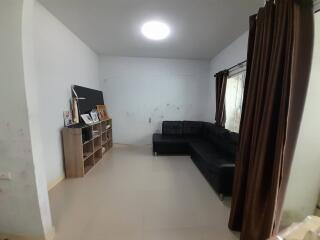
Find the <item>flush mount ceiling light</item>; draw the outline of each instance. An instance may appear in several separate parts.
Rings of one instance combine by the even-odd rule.
[[[141,31],[143,35],[147,38],[151,40],[158,41],[166,39],[170,34],[171,31],[169,26],[166,23],[158,21],[151,21],[144,23],[141,28]]]

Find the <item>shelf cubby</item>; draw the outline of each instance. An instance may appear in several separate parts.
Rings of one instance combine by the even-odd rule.
[[[102,122],[101,123],[101,131],[104,132],[108,132],[106,131],[111,130],[112,126],[112,120],[110,119]]]
[[[101,136],[101,124],[96,124],[92,126],[92,135],[94,139],[100,136]]]
[[[85,126],[87,127],[83,127],[81,130],[82,134],[82,140],[83,144],[85,144],[91,141],[92,137],[92,127],[90,126]]]
[[[102,137],[102,145],[104,145],[107,141],[107,132],[102,132],[101,139]]]
[[[107,136],[107,140],[108,142],[112,140],[112,132],[113,131],[109,130],[106,132]]]
[[[93,167],[95,163],[94,161],[94,157],[92,154],[84,163],[84,174],[85,174]]]
[[[83,145],[83,159],[84,161],[88,159],[93,153],[93,142],[91,141],[89,141],[84,144]]]
[[[102,148],[99,149],[99,150],[94,153],[94,160],[95,164],[101,160],[102,158]]]
[[[101,136],[98,137],[93,140],[93,148],[94,152],[99,151],[97,150],[101,149],[101,145],[102,147],[101,142]]]

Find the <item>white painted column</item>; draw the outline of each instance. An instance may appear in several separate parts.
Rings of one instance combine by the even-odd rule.
[[[36,157],[37,153],[33,150],[32,131],[32,123],[29,118],[26,90],[26,84],[34,78],[33,71],[33,42],[32,38],[33,14],[33,0],[1,0],[0,5],[0,84],[0,174],[8,175],[12,178],[8,180],[0,180],[0,233],[23,237],[27,239],[49,239],[53,234],[46,182],[42,165],[41,160]]]

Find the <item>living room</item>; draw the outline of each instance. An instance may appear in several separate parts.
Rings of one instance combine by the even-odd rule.
[[[223,239],[227,240],[294,239],[318,239],[320,233],[319,202],[320,187],[318,138],[319,134],[319,58],[320,21],[319,1],[297,1],[289,0],[267,1],[256,0],[236,1],[205,0],[201,1],[115,0],[74,1],[70,0],[5,0],[0,3],[1,61],[1,86],[0,150],[2,157],[0,164],[0,239],[80,239]],[[298,234],[293,224],[306,231]]]

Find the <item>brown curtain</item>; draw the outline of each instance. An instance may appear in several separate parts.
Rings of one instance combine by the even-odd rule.
[[[232,203],[229,225],[230,229],[241,231],[241,240],[265,240],[278,230],[281,210],[291,165],[303,109],[310,71],[313,41],[313,20],[312,5],[305,1],[301,4],[294,0],[277,0],[267,2],[265,7],[260,9],[257,15],[251,17],[247,59],[247,72],[241,123],[240,128],[240,142],[237,156]]]
[[[220,72],[215,75],[216,79],[216,110],[215,119],[217,125],[224,127],[225,125],[226,120],[225,103],[225,96],[227,80],[229,74],[230,73],[226,70]]]

